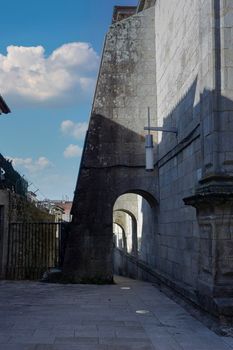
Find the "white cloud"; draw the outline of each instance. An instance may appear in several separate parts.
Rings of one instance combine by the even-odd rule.
[[[63,153],[65,158],[67,158],[80,157],[82,154],[82,148],[77,145],[71,144],[65,149],[64,153]]]
[[[65,134],[72,136],[77,139],[83,139],[85,136],[86,130],[87,132],[88,125],[86,122],[78,123],[74,123],[73,121],[69,120],[64,120],[61,124],[61,131]]]
[[[17,101],[24,100],[35,102],[59,102],[72,99],[80,100],[92,91],[95,83],[95,75],[99,62],[99,57],[92,47],[88,43],[76,42],[65,44],[53,51],[50,56],[46,57],[45,50],[42,46],[33,47],[15,46],[8,46],[6,55],[0,54],[0,91],[5,97],[9,96],[13,96]]]
[[[12,165],[16,167],[16,168],[25,169],[30,173],[34,173],[39,172],[51,166],[52,164],[46,157],[42,156],[35,160],[34,160],[31,158],[17,158],[7,157],[8,159],[12,161]]]

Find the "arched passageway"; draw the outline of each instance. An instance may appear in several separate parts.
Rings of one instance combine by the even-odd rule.
[[[123,250],[123,251],[127,252],[127,241],[125,231],[123,226],[118,222],[113,222],[114,246],[116,246]]]
[[[114,268],[115,272],[128,276],[138,277],[136,272],[129,268],[129,264],[127,264],[127,258],[137,260],[142,261],[151,266],[156,267],[156,248],[159,245],[155,243],[158,239],[157,230],[157,218],[155,201],[148,201],[149,195],[145,196],[144,192],[131,191],[133,192],[125,193],[117,198],[113,208],[113,223],[118,223],[122,229],[120,233],[124,232],[125,234],[127,245],[123,248],[120,241],[115,237],[114,262]],[[115,224],[113,224],[113,232],[114,236],[117,236],[117,232]]]
[[[137,228],[137,220],[134,214],[130,211],[122,208],[123,209],[117,209],[113,211],[113,220],[120,222],[125,234],[126,243],[126,247],[125,251],[136,256],[138,252]],[[113,224],[113,233],[115,233],[114,226]]]

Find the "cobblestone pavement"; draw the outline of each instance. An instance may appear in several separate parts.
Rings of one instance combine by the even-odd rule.
[[[105,286],[81,285],[62,285],[46,284],[38,282],[20,282],[0,281],[0,350],[127,350],[133,349],[138,350],[227,350],[233,349],[233,338],[219,337],[190,315],[180,306],[170,299],[149,283],[117,277],[115,285]]]

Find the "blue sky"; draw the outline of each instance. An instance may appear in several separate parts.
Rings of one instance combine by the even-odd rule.
[[[113,6],[118,5],[137,5],[138,0],[39,0],[9,0],[1,3],[1,12],[0,31],[1,35],[0,48],[0,91],[12,111],[9,115],[0,117],[0,152],[6,157],[13,159],[14,167],[32,183],[29,189],[33,191],[40,189],[38,193],[40,198],[58,199],[67,196],[72,199],[78,172],[83,143],[83,139],[89,118],[94,87],[104,38],[111,21]]]

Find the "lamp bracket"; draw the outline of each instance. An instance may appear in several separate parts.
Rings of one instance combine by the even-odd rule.
[[[151,131],[159,131],[166,132],[175,133],[177,136],[178,131],[177,128],[171,127],[170,128],[164,127],[144,127],[144,130]]]

